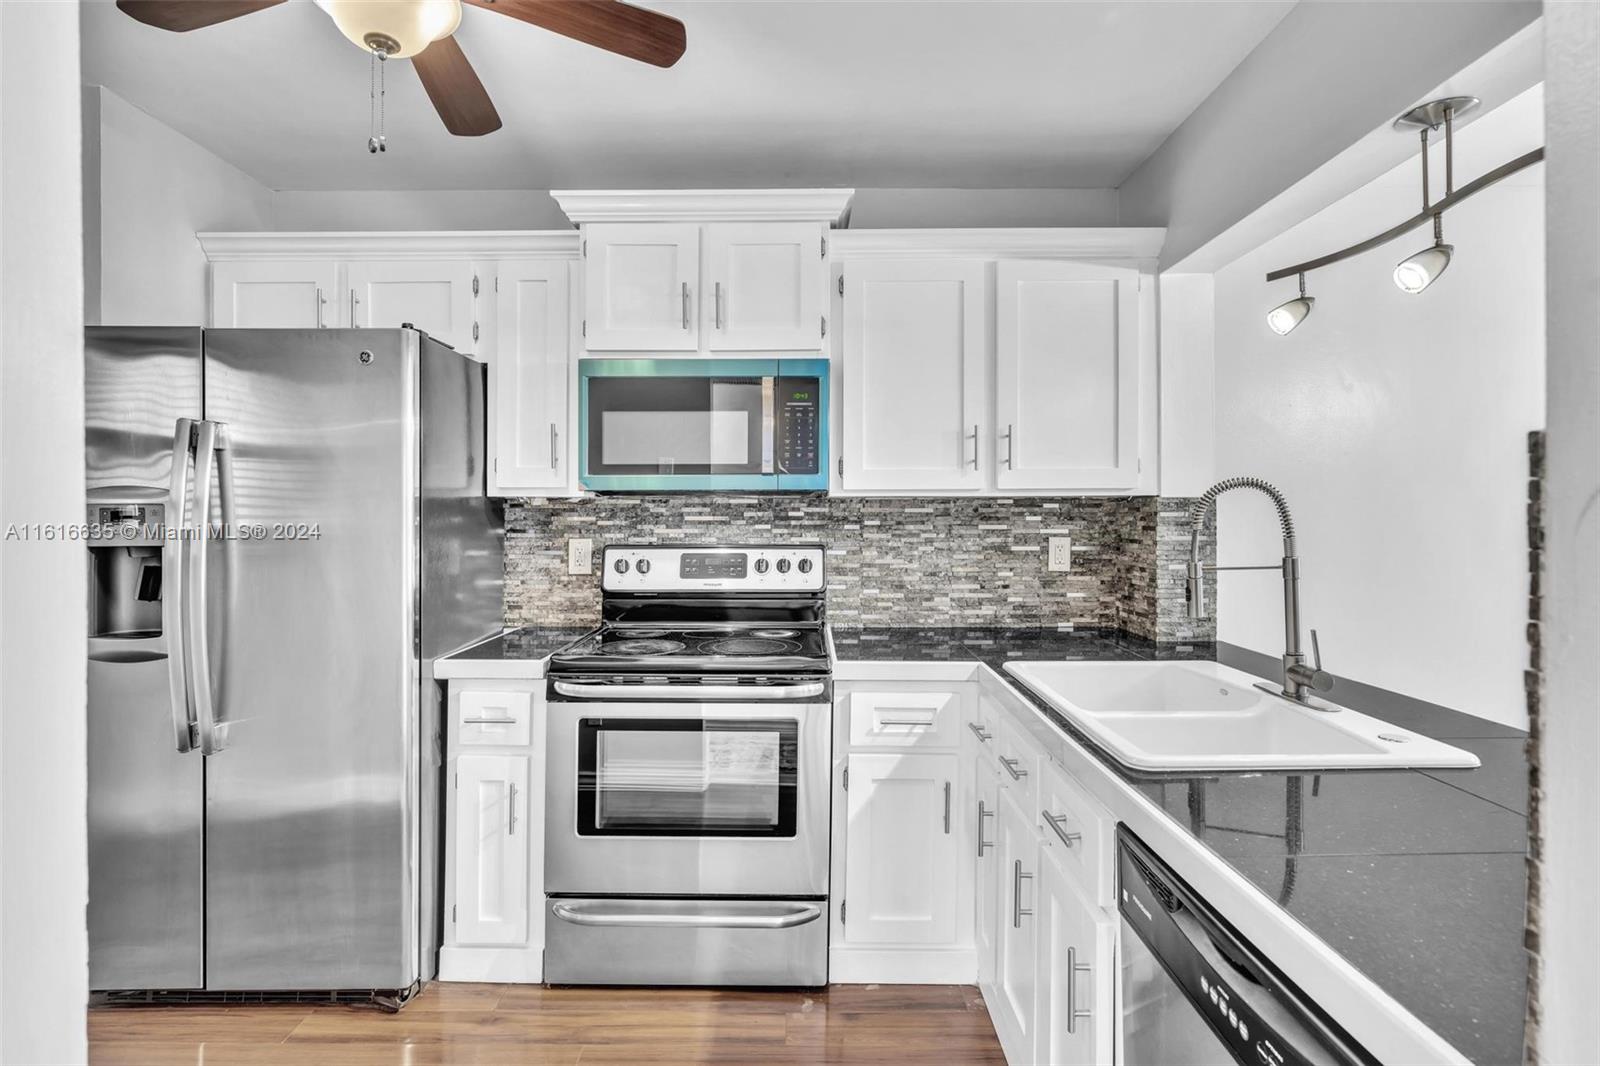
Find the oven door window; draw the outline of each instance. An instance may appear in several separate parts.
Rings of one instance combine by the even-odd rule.
[[[794,837],[796,833],[798,722],[794,720],[737,720],[638,718],[584,718],[579,721],[577,831],[580,836]]]
[[[602,476],[653,475],[758,475],[776,472],[773,450],[774,384],[772,376],[599,376],[589,379],[587,403],[589,474]]]

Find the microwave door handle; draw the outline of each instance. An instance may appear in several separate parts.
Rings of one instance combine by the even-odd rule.
[[[183,578],[189,540],[186,527],[187,489],[195,426],[193,418],[176,419],[172,446],[171,477],[162,547],[162,624],[167,647],[170,709],[177,752],[188,753],[195,745],[195,731],[186,668],[185,641],[186,605]]]

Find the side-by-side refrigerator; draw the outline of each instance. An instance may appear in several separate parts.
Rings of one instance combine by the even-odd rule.
[[[501,628],[503,523],[498,505],[485,496],[485,367],[414,330],[232,330],[98,327],[87,331],[86,370],[89,608],[89,923],[91,988],[107,992],[355,991],[400,995],[435,972],[440,914],[439,833],[442,706],[432,660]]]

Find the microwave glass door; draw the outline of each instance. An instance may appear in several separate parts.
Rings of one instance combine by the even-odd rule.
[[[669,370],[649,375],[594,376],[588,379],[588,474],[603,476],[756,475],[775,473],[772,439],[777,362],[753,366],[742,360],[737,373],[673,375]]]
[[[790,719],[632,718],[581,718],[578,724],[577,827],[578,836],[756,837],[795,837],[798,781],[798,721]]]

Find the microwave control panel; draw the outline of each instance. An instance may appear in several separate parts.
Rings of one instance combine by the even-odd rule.
[[[777,411],[778,434],[777,447],[779,472],[791,474],[815,474],[819,472],[819,438],[821,389],[818,379],[810,377],[779,377],[776,382],[775,396]]]

